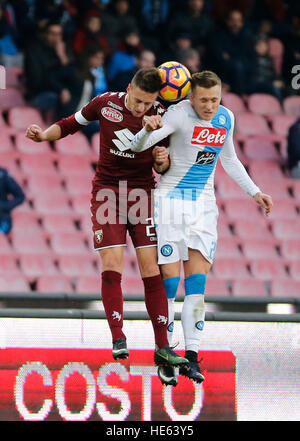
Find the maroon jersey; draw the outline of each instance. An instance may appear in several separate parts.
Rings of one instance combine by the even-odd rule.
[[[153,162],[152,149],[137,153],[132,151],[130,142],[134,136],[142,127],[143,117],[137,117],[133,116],[126,106],[126,98],[127,94],[124,92],[107,92],[93,99],[79,111],[68,118],[65,118],[56,123],[61,127],[62,133],[62,137],[74,133],[85,125],[94,120],[99,120],[100,126],[100,154],[97,166],[94,183],[98,183],[104,185],[118,185],[119,181],[127,181],[128,188],[153,188],[155,183],[152,168]],[[146,115],[153,115],[157,114],[161,115],[165,112],[164,108],[157,100],[147,112]]]

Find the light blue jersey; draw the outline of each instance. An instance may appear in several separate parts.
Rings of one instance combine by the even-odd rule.
[[[200,119],[194,110],[189,100],[184,100],[177,104],[169,107],[162,119],[162,128],[149,133],[143,128],[132,141],[132,151],[142,151],[156,144],[161,140],[170,135],[170,141],[169,152],[171,165],[168,171],[162,175],[157,188],[159,195],[177,199],[196,200],[200,197],[209,200],[215,199],[214,186],[214,175],[217,162],[219,157],[225,170],[246,192],[252,196],[260,191],[250,178],[241,162],[237,158],[233,142],[234,116],[230,110],[221,105],[211,121]]]

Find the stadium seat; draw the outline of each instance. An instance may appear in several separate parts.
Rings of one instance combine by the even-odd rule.
[[[84,276],[98,275],[99,271],[94,264],[95,259],[91,256],[86,256],[65,254],[57,256],[58,263],[61,273],[67,276],[71,277],[75,277],[79,275]]]
[[[125,295],[128,294],[128,295],[133,294],[144,294],[144,285],[140,276],[138,275],[135,277],[130,277],[126,276],[122,278],[122,290]]]
[[[298,299],[300,296],[300,280],[279,280],[281,279],[274,281],[271,282],[271,295],[278,298],[283,297],[295,297]]]
[[[255,160],[269,160],[280,161],[280,153],[276,149],[274,144],[271,140],[266,137],[262,136],[252,136],[254,137],[249,137],[245,140],[244,147],[244,153],[247,158]]]
[[[284,46],[281,40],[277,38],[269,38],[269,53],[272,59],[273,59],[275,70],[277,74],[277,75],[281,76],[282,72],[282,65],[284,49]]]
[[[219,239],[224,238],[229,238],[233,237],[230,227],[230,225],[228,221],[223,218],[220,218],[219,216],[217,227],[218,235]]]
[[[271,175],[270,177],[262,176],[257,176],[256,183],[264,193],[269,194],[273,198],[273,202],[277,205],[281,200],[286,199],[292,199],[289,190],[291,188],[291,184],[289,180],[285,178],[283,178],[276,180],[276,185],[274,185],[274,180]],[[272,211],[269,218],[272,219]]]
[[[76,213],[80,215],[86,215],[90,214],[90,210],[91,196],[90,194],[78,194],[70,197],[72,206],[74,211],[74,213]]]
[[[279,219],[275,219],[272,223],[272,228],[274,236],[279,239],[295,239],[300,237],[300,221],[297,219],[291,219],[285,220]]]
[[[37,231],[41,231],[41,227],[37,213],[28,211],[23,212],[18,210],[13,210],[12,214],[13,226],[13,230],[15,231],[19,231],[19,233],[23,234],[28,232],[32,233]]]
[[[222,178],[219,178],[217,182],[217,187],[218,195],[222,198],[227,199],[238,198],[240,199],[247,196],[246,195],[245,193],[242,189],[230,176],[226,175],[222,176]]]
[[[253,160],[249,162],[249,171],[250,175],[255,182],[259,180],[272,180],[276,179],[276,182],[284,177],[283,173],[278,162],[269,160],[264,160],[256,161],[258,160]]]
[[[47,142],[43,142],[38,144],[34,142],[30,139],[26,137],[25,136],[24,131],[16,133],[15,138],[15,145],[17,150],[21,152],[34,154],[51,152],[51,148],[49,143]]]
[[[82,255],[82,258],[84,258],[84,255],[91,254],[91,249],[90,251],[85,242],[85,237],[82,233],[78,231],[79,232],[60,232],[52,233],[50,237],[52,248],[56,253],[65,255],[68,254],[75,254]]]
[[[218,241],[215,254],[215,259],[228,257],[229,258],[237,258],[242,257],[242,254],[239,248],[239,242],[238,238],[231,236],[233,237],[227,238],[220,238]]]
[[[251,113],[250,111],[245,113],[237,114],[236,117],[236,126],[237,134],[240,135],[250,136],[255,135],[268,134],[271,132],[266,120],[263,116]]]
[[[37,280],[36,287],[36,291],[43,293],[72,293],[73,289],[69,278],[63,275],[47,275],[43,276],[40,276]]]
[[[43,174],[48,173],[46,174],[58,173],[54,164],[54,156],[50,153],[38,153],[38,151],[35,153],[20,153],[20,160],[21,170],[25,173],[30,174],[28,175],[35,174]]]
[[[257,280],[254,278],[246,278],[248,279],[234,280],[232,282],[232,295],[237,298],[240,297],[264,297],[268,295],[268,293],[265,282],[262,280]]]
[[[92,234],[92,221],[89,212],[86,213],[79,216],[79,218],[80,230],[84,232],[86,234]]]
[[[283,240],[282,239],[280,248],[283,258],[293,261],[297,261],[298,259],[300,262],[300,238],[296,238],[294,239],[289,239]]]
[[[48,254],[51,250],[48,245],[47,240],[47,236],[43,232],[37,231],[33,232],[27,231],[24,227],[24,230],[12,230],[11,236],[12,240],[12,244],[15,251],[21,254],[23,253],[42,254]]]
[[[67,194],[63,193],[55,193],[55,197],[49,191],[49,194],[45,194],[35,195],[33,200],[34,208],[37,213],[45,215],[46,214],[59,214],[57,213],[66,214],[72,214],[73,210],[69,203],[69,198]]]
[[[81,132],[77,132],[71,136],[68,136],[55,141],[55,147],[57,152],[61,154],[67,154],[76,155],[74,154],[83,155],[93,154],[88,141],[85,135]]]
[[[1,275],[0,278],[0,291],[3,292],[13,293],[14,292],[23,292],[25,293],[31,291],[28,281],[21,275],[9,274],[11,275]]]
[[[250,277],[250,274],[247,268],[247,264],[248,262],[244,259],[238,258],[234,259],[224,258],[219,258],[214,261],[212,269],[213,269],[213,273],[216,278],[230,280],[238,279],[242,278],[244,279]]]
[[[274,115],[271,120],[273,132],[284,137],[286,137],[288,134],[289,129],[296,120],[296,117],[291,115],[283,114],[279,114],[281,115]]]
[[[91,160],[83,155],[75,155],[61,155],[57,157],[58,163],[58,168],[62,176],[76,175],[77,176],[84,176],[88,177],[92,179],[94,175],[94,170],[91,163]]]
[[[252,274],[256,279],[267,281],[270,281],[274,279],[287,278],[289,277],[285,269],[285,262],[281,260],[277,259],[258,259],[251,261],[250,266]]]
[[[17,106],[25,106],[25,102],[21,91],[13,87],[7,87],[6,89],[2,89],[1,92],[0,109],[4,110],[8,110],[13,108]]]
[[[59,174],[55,172],[56,173],[48,174],[49,173],[34,175],[29,175],[27,179],[27,189],[30,195],[49,195],[49,194],[53,195],[62,194],[66,195],[65,191],[62,184],[63,180]]]
[[[9,87],[22,90],[23,89],[23,85],[22,78],[24,75],[24,69],[21,67],[17,66],[13,66],[11,67],[7,67],[6,70],[6,87]]]
[[[19,156],[18,153],[12,150],[8,151],[5,151],[1,152],[1,167],[6,168],[9,172],[9,173],[15,177],[17,175],[22,174],[22,169],[21,171],[18,165]]]
[[[27,278],[33,280],[38,277],[46,275],[58,275],[59,272],[54,262],[55,258],[53,254],[45,254],[39,255],[33,254],[27,253],[29,254],[24,254],[20,255],[20,266],[23,273]]]
[[[5,254],[1,254],[0,255],[0,274],[3,275],[9,274],[12,275],[19,275],[21,274],[17,261],[17,255],[15,254],[10,254],[8,255],[4,253]],[[0,252],[2,253],[2,249]]]
[[[239,95],[232,93],[223,93],[222,96],[222,104],[227,107],[233,112],[245,112],[248,110],[247,109],[243,100]]]
[[[283,99],[283,106],[284,112],[288,115],[298,118],[299,117],[300,107],[300,96],[299,96],[293,95],[295,96],[289,96]]]
[[[300,216],[296,208],[300,206],[300,201],[296,201],[292,198],[286,199],[282,199],[276,198],[274,202],[275,202],[272,208],[271,215],[270,213],[269,219],[271,222],[276,219],[288,220],[289,219],[297,219],[300,223]],[[270,194],[272,194],[271,188],[270,190]],[[269,191],[268,187],[267,190]],[[275,193],[276,195],[276,190]]]
[[[2,127],[0,127],[0,154],[2,154],[4,152],[9,152],[14,151],[14,147],[10,136],[8,132],[2,130]]]
[[[91,198],[92,187],[92,183],[90,179],[87,177],[80,177],[72,175],[65,177],[65,184],[68,194],[73,195],[83,195],[81,194],[87,195]]]
[[[1,233],[0,236],[0,248],[2,256],[4,254],[6,255],[14,253],[14,250],[10,243],[9,237]]]
[[[124,280],[127,277],[131,277],[136,278],[134,277],[139,277],[140,274],[137,261],[135,257],[125,256],[124,256],[123,275]]]
[[[260,222],[253,222],[250,218],[249,220],[245,219],[239,219],[233,220],[233,226],[234,232],[238,237],[243,239],[252,238],[260,239],[264,240],[268,238],[272,238],[273,236],[271,232],[268,227],[268,225],[263,217]]]
[[[222,279],[217,279],[210,277],[208,277],[206,283],[205,292],[205,296],[228,296],[230,295],[226,280]]]
[[[8,121],[11,126],[15,128],[23,131],[27,129],[31,124],[38,124],[41,128],[45,128],[45,123],[42,118],[40,112],[36,108],[28,106],[20,106],[16,105],[8,111]]]
[[[248,105],[249,111],[254,114],[266,116],[271,115],[278,114],[282,113],[281,105],[277,98],[271,95],[263,93],[254,93],[248,97]]]
[[[279,241],[272,239],[256,239],[253,238],[249,239],[243,239],[242,244],[241,244],[244,256],[248,259],[254,260],[257,259],[280,259],[280,256],[276,249],[276,246],[279,247]]]
[[[64,213],[49,213],[42,215],[42,224],[45,231],[49,233],[76,232],[78,231],[75,224],[75,219],[73,214],[68,215]]]
[[[101,275],[99,271],[99,275],[85,276],[78,276],[76,280],[76,291],[77,293],[86,294],[98,294],[100,300],[101,280]]]
[[[261,221],[262,215],[256,202],[252,198],[245,194],[246,197],[239,199],[224,199],[224,206],[225,212],[230,220],[233,219],[247,219],[251,218],[254,222],[254,220]]]
[[[291,188],[292,190],[293,196],[298,202],[300,199],[300,180],[298,179],[293,179],[295,180],[291,180],[290,183]]]
[[[291,278],[294,280],[300,281],[300,261],[298,260],[294,261],[289,262],[289,270]]]

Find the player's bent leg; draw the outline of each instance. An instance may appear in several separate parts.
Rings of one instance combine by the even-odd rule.
[[[154,356],[154,361],[157,366],[179,366],[187,363],[188,361],[174,352],[168,345],[167,331],[168,321],[168,304],[163,281],[157,263],[157,258],[156,247],[139,247],[136,251],[145,290],[145,304],[152,323],[155,338],[156,350]],[[177,383],[176,377],[167,373],[160,375],[163,369],[159,369],[158,374],[163,384],[172,384]]]
[[[200,344],[201,334],[204,328],[205,316],[205,308],[204,295],[205,291],[206,277],[211,265],[198,250],[189,250],[189,260],[184,263],[185,277],[185,298],[182,313],[182,323],[185,340],[185,356],[189,361],[189,368],[181,368],[179,373],[186,376],[196,382],[201,383],[204,379],[199,367],[198,356],[198,352]]]
[[[121,287],[121,278],[123,263],[123,247],[112,247],[99,250],[102,261],[102,285],[101,289],[102,301],[112,336],[113,348],[112,354],[115,360],[128,358],[129,354],[126,342],[126,337],[122,330],[123,326],[123,297]]]

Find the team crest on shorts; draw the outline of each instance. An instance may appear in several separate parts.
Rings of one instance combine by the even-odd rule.
[[[165,257],[168,257],[173,253],[173,249],[171,245],[170,244],[166,244],[162,246],[160,252],[161,250],[161,254]]]
[[[103,230],[102,229],[95,231],[95,233],[94,234],[96,242],[99,244],[102,242],[103,238]]]

